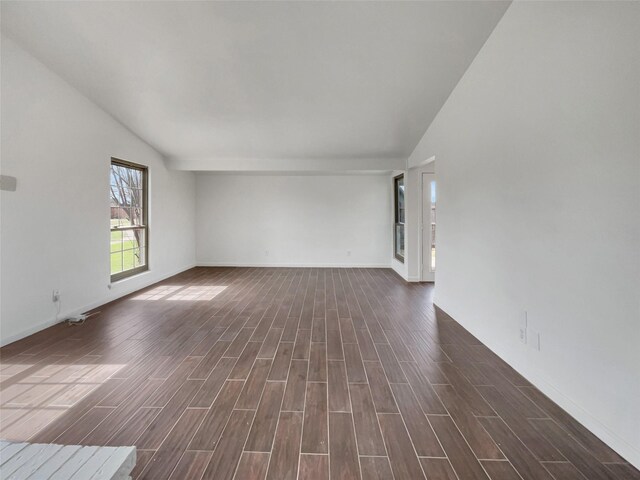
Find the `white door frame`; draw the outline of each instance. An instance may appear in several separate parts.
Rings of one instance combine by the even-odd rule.
[[[420,235],[421,240],[420,245],[420,281],[427,282],[435,282],[435,272],[431,272],[429,267],[430,263],[428,259],[430,257],[425,258],[425,242],[429,242],[431,221],[431,209],[428,210],[429,216],[428,222],[425,222],[425,210],[427,206],[431,204],[431,181],[435,180],[435,173],[431,173],[423,172],[421,176],[421,216],[420,220],[421,224]]]

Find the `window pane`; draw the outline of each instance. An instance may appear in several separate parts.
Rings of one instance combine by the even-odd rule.
[[[136,196],[133,189],[129,188],[126,191],[126,203],[129,208],[135,204],[135,196]]]
[[[117,218],[118,212],[117,214],[118,207],[114,206],[110,206],[110,228],[112,228],[117,225]]]
[[[397,202],[398,208],[398,223],[405,223],[405,210],[404,181],[403,177],[398,180],[397,194],[398,194]]]
[[[131,189],[138,189],[142,188],[142,171],[137,169],[128,169],[129,177],[129,185]]]
[[[132,189],[131,192],[131,205],[135,207],[142,208],[143,206],[143,190],[141,189]]]
[[[124,225],[129,226],[133,225],[132,221],[133,215],[133,209],[130,207],[128,207],[124,209],[125,215]]]
[[[122,252],[118,252],[116,253],[112,253],[111,256],[111,273],[112,275],[123,271],[122,266]]]
[[[136,246],[136,241],[133,230],[124,230],[123,232],[122,230],[123,239],[122,246],[122,250],[129,250],[135,247]]]
[[[142,247],[138,249],[138,255],[136,259],[136,267],[142,266],[146,264],[146,259],[145,255],[146,249]]]
[[[123,238],[123,232],[119,231],[112,231],[111,234],[111,253],[120,252],[123,248],[122,244]]]
[[[146,247],[146,238],[145,231],[142,227],[141,229],[129,230],[130,239],[133,243],[132,247]]]
[[[118,211],[119,215],[118,226],[128,226],[128,215],[127,208],[122,206],[120,206]]]
[[[394,187],[395,195],[394,204],[395,212],[395,223],[405,223],[405,205],[404,178],[405,177],[401,176],[394,179],[395,181],[395,189]]]
[[[396,255],[404,258],[404,225],[396,224],[395,227],[395,253]]]
[[[132,207],[130,210],[130,215],[131,224],[134,225],[143,225],[142,208],[140,207]]]
[[[138,250],[136,249],[130,249],[122,252],[123,271],[130,270],[134,268],[135,268],[135,250]]]
[[[110,182],[111,186],[117,187],[122,184],[121,180],[124,172],[124,167],[112,164],[111,169],[111,173]],[[116,194],[117,192],[117,188],[116,189]]]

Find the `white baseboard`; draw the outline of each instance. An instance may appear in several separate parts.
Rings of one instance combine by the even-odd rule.
[[[244,263],[238,262],[234,263],[218,262],[198,262],[195,264],[199,267],[250,267],[289,268],[390,268],[390,264],[352,264],[344,263],[340,264],[334,263],[319,263],[315,264],[307,263]]]
[[[392,260],[390,264],[390,268],[399,276],[406,281],[409,281],[407,276],[404,271],[404,264],[399,263],[397,260],[393,259]]]
[[[78,307],[66,310],[55,317],[46,320],[38,324],[25,329],[14,335],[0,339],[0,347],[7,345],[59,323],[72,316],[91,310],[153,284],[180,273],[195,267],[195,263],[188,266],[183,267],[171,272],[166,273],[156,276],[149,276],[147,281],[140,283],[131,284],[131,286],[126,286],[126,283],[119,283],[120,288],[103,298],[94,302]],[[145,272],[139,276],[146,275],[153,272]],[[121,282],[125,282],[131,279],[126,279]]]
[[[596,416],[583,407],[576,401],[567,395],[545,374],[538,369],[526,364],[515,361],[509,361],[503,353],[508,350],[501,343],[487,337],[484,332],[470,327],[464,323],[463,318],[457,315],[454,309],[445,306],[440,300],[433,303],[443,310],[479,340],[532,384],[569,414],[592,433],[635,467],[640,469],[640,449],[617,434]]]
[[[14,342],[33,334],[50,327],[62,321],[61,319],[51,318],[47,320],[23,330],[17,334],[1,339],[0,343],[0,347],[3,347]]]

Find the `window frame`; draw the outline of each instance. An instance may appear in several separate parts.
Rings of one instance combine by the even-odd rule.
[[[111,157],[109,168],[111,173],[111,167],[115,165],[127,168],[138,170],[142,172],[142,219],[143,225],[135,227],[114,228],[110,226],[110,239],[112,232],[117,231],[131,230],[140,229],[144,231],[144,265],[113,274],[111,274],[111,265],[109,262],[110,276],[110,281],[113,283],[150,270],[149,269],[149,223],[148,219],[149,201],[148,187],[149,183],[149,170],[148,166],[142,165],[115,157]]]
[[[405,223],[399,221],[399,183],[401,180],[404,186],[404,173],[399,175],[398,175],[393,178],[394,186],[394,215],[393,234],[393,238],[394,258],[404,264],[405,259],[404,255],[398,254],[397,235],[396,233],[399,226],[404,230]],[[405,217],[406,215],[406,208],[405,210]],[[405,200],[405,206],[406,204],[406,197]]]

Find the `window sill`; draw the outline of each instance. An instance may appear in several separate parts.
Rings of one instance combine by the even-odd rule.
[[[148,266],[139,267],[139,268],[132,271],[126,275],[118,277],[111,276],[110,281],[110,285],[115,284],[120,284],[128,280],[133,279],[142,275],[146,274],[150,272]]]

